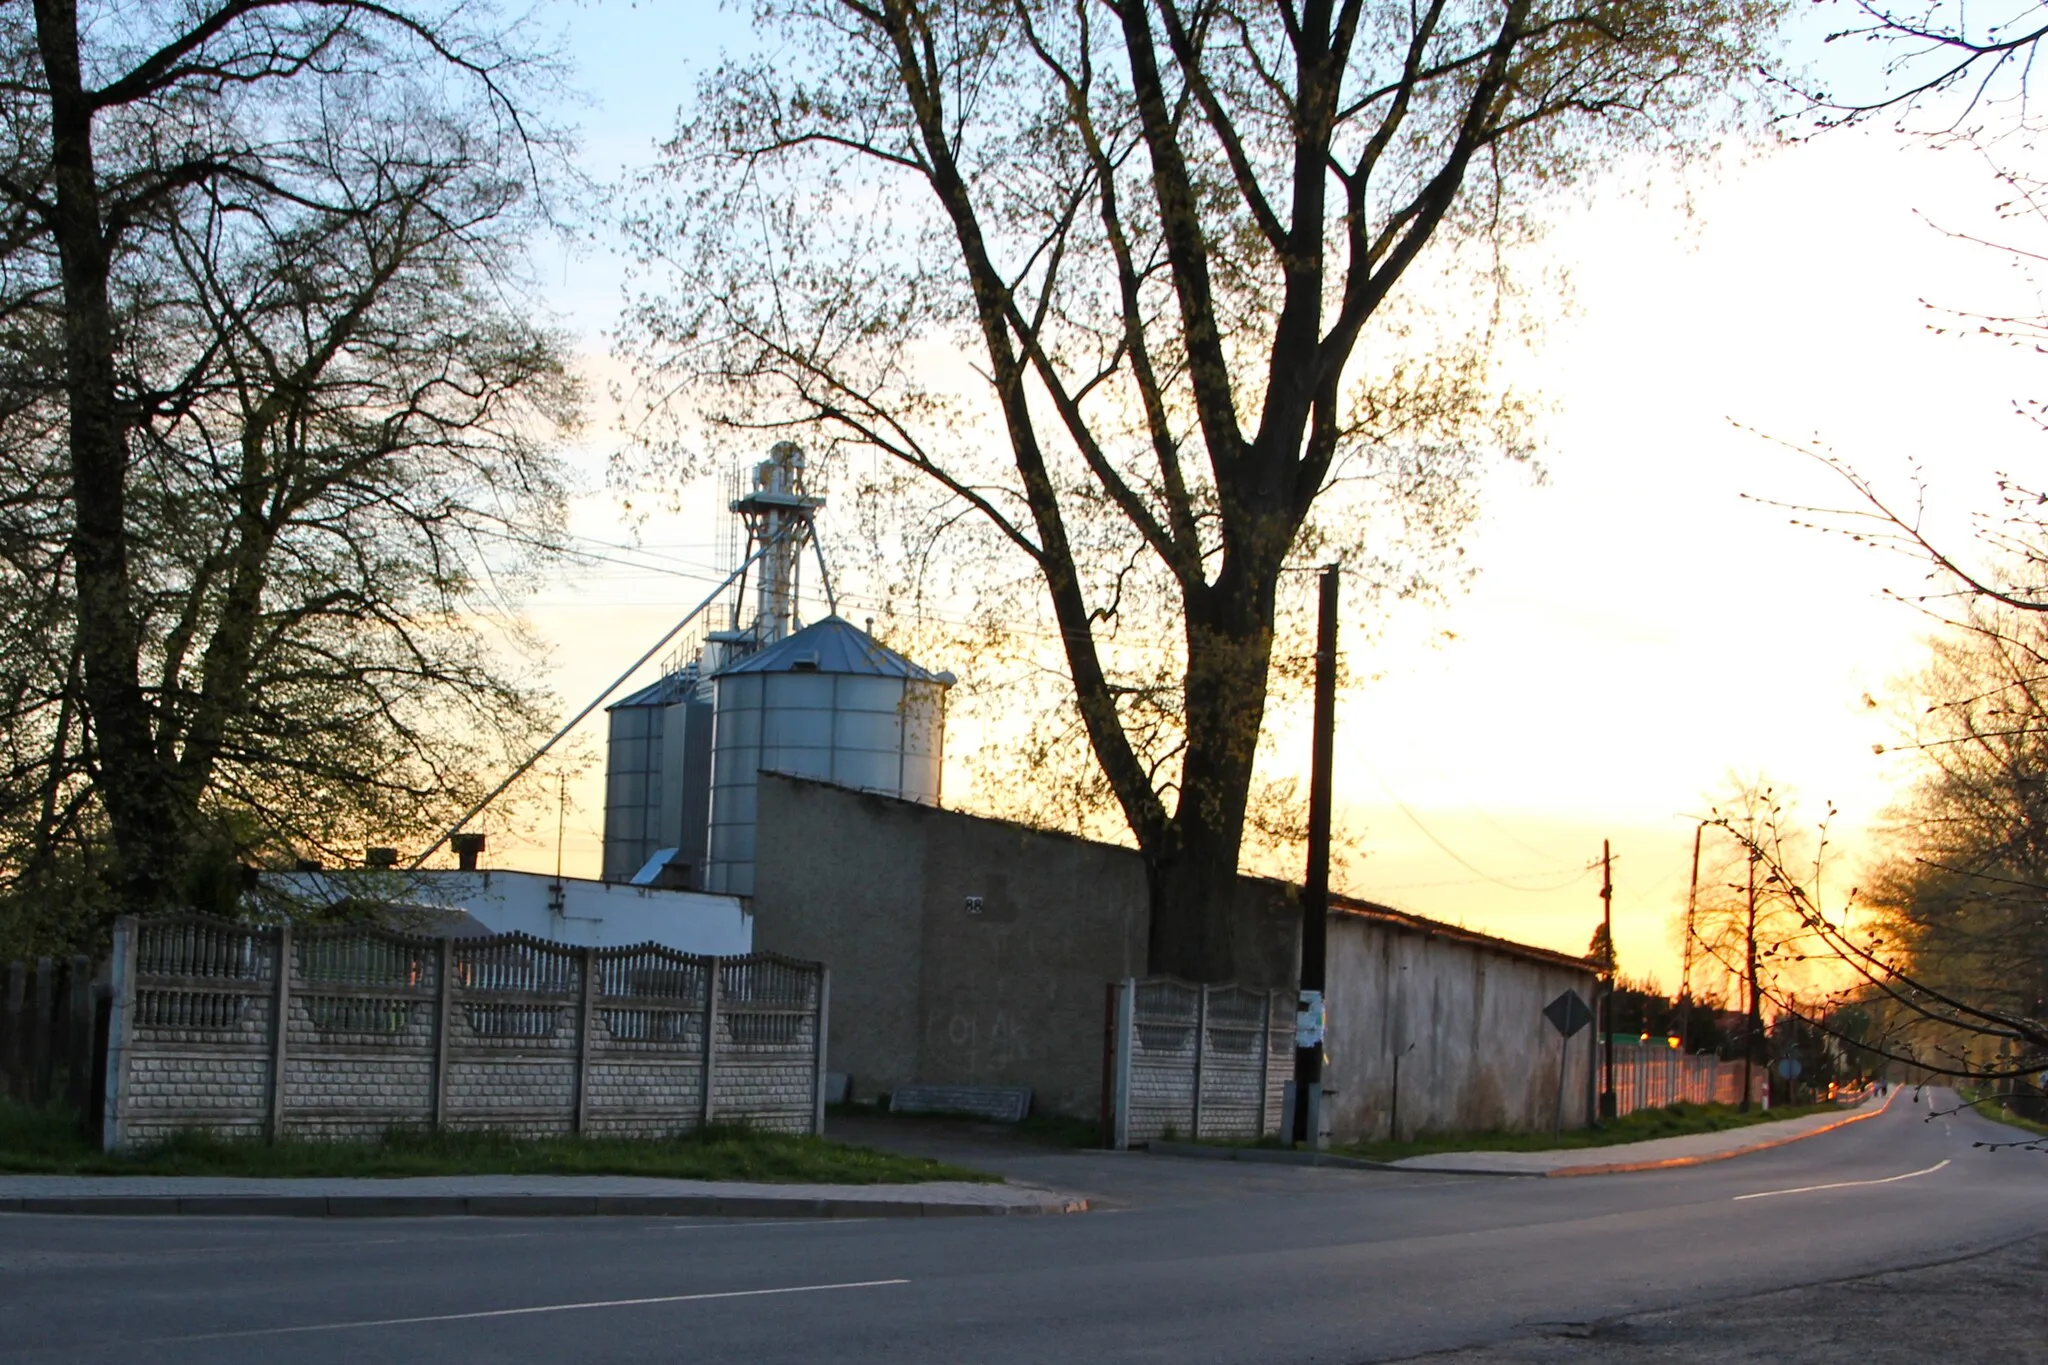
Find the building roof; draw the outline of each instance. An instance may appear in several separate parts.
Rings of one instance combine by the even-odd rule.
[[[805,671],[890,677],[950,686],[954,680],[950,674],[932,673],[885,646],[864,631],[835,614],[806,627],[720,671],[717,676]]]
[[[1551,965],[1589,973],[1595,970],[1586,960],[1569,954],[1507,939],[1333,892],[1329,898],[1331,912],[1373,920],[1448,940],[1468,942],[1501,953]]]
[[[629,707],[665,707],[685,700],[698,683],[698,666],[693,662],[676,672],[669,674],[604,708],[608,711]]]

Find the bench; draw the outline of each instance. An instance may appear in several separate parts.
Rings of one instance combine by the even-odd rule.
[[[923,1114],[967,1114],[1002,1122],[1015,1123],[1025,1118],[1030,1110],[1032,1092],[1030,1087],[957,1085],[916,1083],[896,1088],[891,1094],[889,1108],[892,1113]]]

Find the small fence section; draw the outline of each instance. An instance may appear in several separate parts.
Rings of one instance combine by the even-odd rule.
[[[60,1104],[85,1115],[103,1078],[94,1074],[106,1012],[104,983],[96,984],[92,959],[80,955],[65,962],[43,957],[32,963],[17,960],[7,965],[0,1005],[0,1095],[32,1105]]]
[[[1163,1138],[1256,1140],[1279,1130],[1284,1089],[1293,1072],[1295,998],[1292,993],[1254,991],[1231,985],[1197,985],[1169,977],[1131,978],[1110,987],[1104,1129],[1117,1150]]]
[[[368,926],[256,927],[184,916],[118,922],[115,932],[107,1058],[105,1144],[109,1150],[143,1144],[186,1130],[312,1138],[376,1137],[395,1127],[660,1137],[720,1121],[800,1134],[821,1132],[829,974],[822,966],[765,954],[727,959],[693,956],[651,944],[615,949],[575,948],[521,935],[435,939]]]
[[[1688,1055],[1657,1042],[1643,1045],[1603,1043],[1597,1060],[1596,1087],[1604,1086],[1608,1048],[1613,1050],[1617,1116],[1681,1102],[1739,1104],[1743,1093],[1743,1062],[1723,1060],[1710,1055]],[[1764,1066],[1754,1066],[1752,1088],[1760,1096],[1764,1087]]]

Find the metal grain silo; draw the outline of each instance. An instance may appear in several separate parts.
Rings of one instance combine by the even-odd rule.
[[[744,895],[753,893],[757,776],[762,770],[805,777],[929,804],[939,802],[945,695],[954,678],[925,670],[838,616],[829,616],[715,674],[709,846],[705,890]]]
[[[701,887],[708,812],[712,705],[701,687],[698,666],[692,662],[607,708],[609,720],[602,875],[606,881],[628,881],[643,877],[652,884],[688,889]]]

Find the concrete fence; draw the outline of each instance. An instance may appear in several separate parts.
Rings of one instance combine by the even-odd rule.
[[[180,1131],[338,1139],[380,1136],[392,1128],[491,1130],[526,1134],[667,1135],[718,1122],[803,1134],[822,1131],[829,974],[821,965],[764,954],[735,958],[698,957],[651,945],[613,949],[569,947],[519,934],[440,939],[365,926],[259,927],[181,916],[118,922],[114,937],[104,1136],[108,1150],[146,1144]]]
[[[1641,1045],[1613,1044],[1617,1117],[1643,1109],[1662,1107],[1681,1102],[1739,1104],[1743,1090],[1743,1062],[1723,1060],[1710,1055],[1686,1055],[1659,1042]],[[1753,1099],[1765,1094],[1765,1067],[1760,1064],[1752,1068]],[[1604,1086],[1608,1044],[1603,1041],[1597,1062],[1596,1085]]]
[[[1198,985],[1167,977],[1131,978],[1111,986],[1108,1016],[1109,1079],[1104,1128],[1117,1150],[1163,1138],[1254,1140],[1279,1131],[1284,1087],[1293,1075],[1295,996],[1290,992],[1248,990],[1231,985]]]

